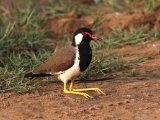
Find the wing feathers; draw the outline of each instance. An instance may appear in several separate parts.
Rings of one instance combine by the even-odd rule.
[[[38,67],[37,69],[33,70],[33,73],[37,74],[42,73],[51,73],[53,74],[59,72],[64,71],[71,67],[72,65],[73,67],[75,57],[76,55],[76,51],[74,47],[70,46],[65,46],[67,47],[64,47],[60,49],[54,53],[53,54],[52,56]]]

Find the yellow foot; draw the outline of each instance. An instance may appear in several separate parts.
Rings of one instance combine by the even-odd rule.
[[[70,94],[74,94],[81,95],[87,98],[94,98],[86,93],[79,92],[73,91],[64,90],[64,93]]]
[[[81,95],[87,98],[94,98],[86,93],[79,92],[77,91],[73,91],[72,89],[73,85],[73,83],[70,87],[71,90],[67,90],[66,85],[66,83],[64,83],[64,93],[70,94],[74,94]]]
[[[81,89],[74,89],[72,90],[76,92],[87,91],[95,91],[99,94],[101,94],[105,95],[105,94],[101,89],[97,88],[85,88]]]

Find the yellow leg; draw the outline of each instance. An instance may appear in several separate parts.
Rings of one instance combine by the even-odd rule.
[[[66,83],[64,83],[64,93],[72,94],[76,94],[81,95],[87,98],[93,98],[93,97],[85,93],[80,92],[72,91],[67,90],[66,85]]]
[[[74,81],[75,80],[71,80],[70,86],[69,90],[72,91],[78,92],[85,91],[95,91],[99,94],[105,94],[101,89],[97,88],[89,88],[77,89],[73,89]]]
[[[74,80],[71,80],[70,86],[69,89],[71,92],[73,90]]]

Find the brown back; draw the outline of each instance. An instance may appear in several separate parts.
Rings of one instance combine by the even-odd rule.
[[[39,66],[37,69],[33,70],[33,73],[37,74],[42,73],[51,73],[53,74],[59,72],[63,71],[62,72],[66,70],[72,66],[73,66],[75,57],[76,56],[76,52],[74,47],[72,46],[66,46],[53,53],[51,57]]]

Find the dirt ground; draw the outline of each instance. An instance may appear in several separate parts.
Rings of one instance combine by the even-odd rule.
[[[51,83],[47,85],[45,91],[40,92],[40,95],[34,94],[17,95],[13,94],[1,94],[0,117],[1,120],[61,120],[59,119],[73,120],[77,119],[82,120],[86,119],[93,120],[159,120],[160,118],[159,113],[160,115],[160,101],[159,103],[160,96],[159,91],[160,93],[160,83],[159,79],[149,79],[147,78],[143,80],[138,80],[135,78],[117,78],[116,80],[112,80],[100,82],[95,82],[87,84],[87,87],[94,87],[98,86],[103,89],[103,91],[108,95],[99,96],[94,93],[90,93],[95,99],[86,99],[80,96],[70,95],[66,95],[61,92],[63,88],[61,84]],[[78,84],[77,87],[85,87],[82,83]]]
[[[82,81],[78,81],[74,84],[76,88],[93,87],[98,87],[102,89],[107,95],[99,95],[94,92],[87,92],[95,98],[91,99],[87,99],[81,96],[75,95],[63,94],[63,84],[60,82],[43,82],[40,90],[32,93],[19,94],[15,93],[0,93],[0,120],[64,120],[62,119],[69,120],[160,120],[160,42],[155,40],[150,40],[147,44],[141,45],[124,46],[113,51],[122,57],[126,60],[133,60],[141,56],[148,59],[138,64],[133,68],[118,72],[113,78],[103,80],[86,82]],[[97,34],[101,34],[103,33],[110,34],[113,29],[119,27],[123,29],[130,29],[139,27],[144,26],[147,30],[154,29],[160,30],[160,17],[157,15],[160,14],[160,9],[156,8],[155,13],[133,12],[124,12],[120,13],[116,12],[104,14],[98,17],[103,18],[103,23],[101,24],[100,29]],[[76,16],[74,12],[62,17],[56,17],[47,19],[44,27],[54,35],[66,34],[70,34],[79,26],[87,26],[91,27],[94,23],[95,16]],[[63,30],[59,29],[63,27]],[[106,75],[110,77],[110,74]],[[40,1],[43,3],[43,0]]]
[[[27,93],[22,95],[13,93],[6,93],[0,94],[0,120],[59,120],[63,119],[70,120],[76,120],[74,119],[85,120],[87,119],[92,120],[159,120],[160,118],[160,81],[160,65],[159,63],[160,57],[159,53],[160,49],[159,47],[160,43],[156,41],[150,41],[149,43],[142,45],[126,46],[117,50],[120,56],[124,56],[124,59],[133,59],[137,56],[152,56],[152,58],[144,62],[140,63],[136,67],[126,71],[119,71],[115,77],[101,81],[79,82],[78,80],[75,84],[75,88],[94,87],[98,87],[102,89],[107,95],[99,95],[94,92],[87,92],[95,98],[91,99],[87,99],[81,96],[64,94],[63,91],[63,84],[60,82],[43,82],[42,88],[38,91],[33,93]],[[132,75],[133,71],[139,73],[135,76]]]

